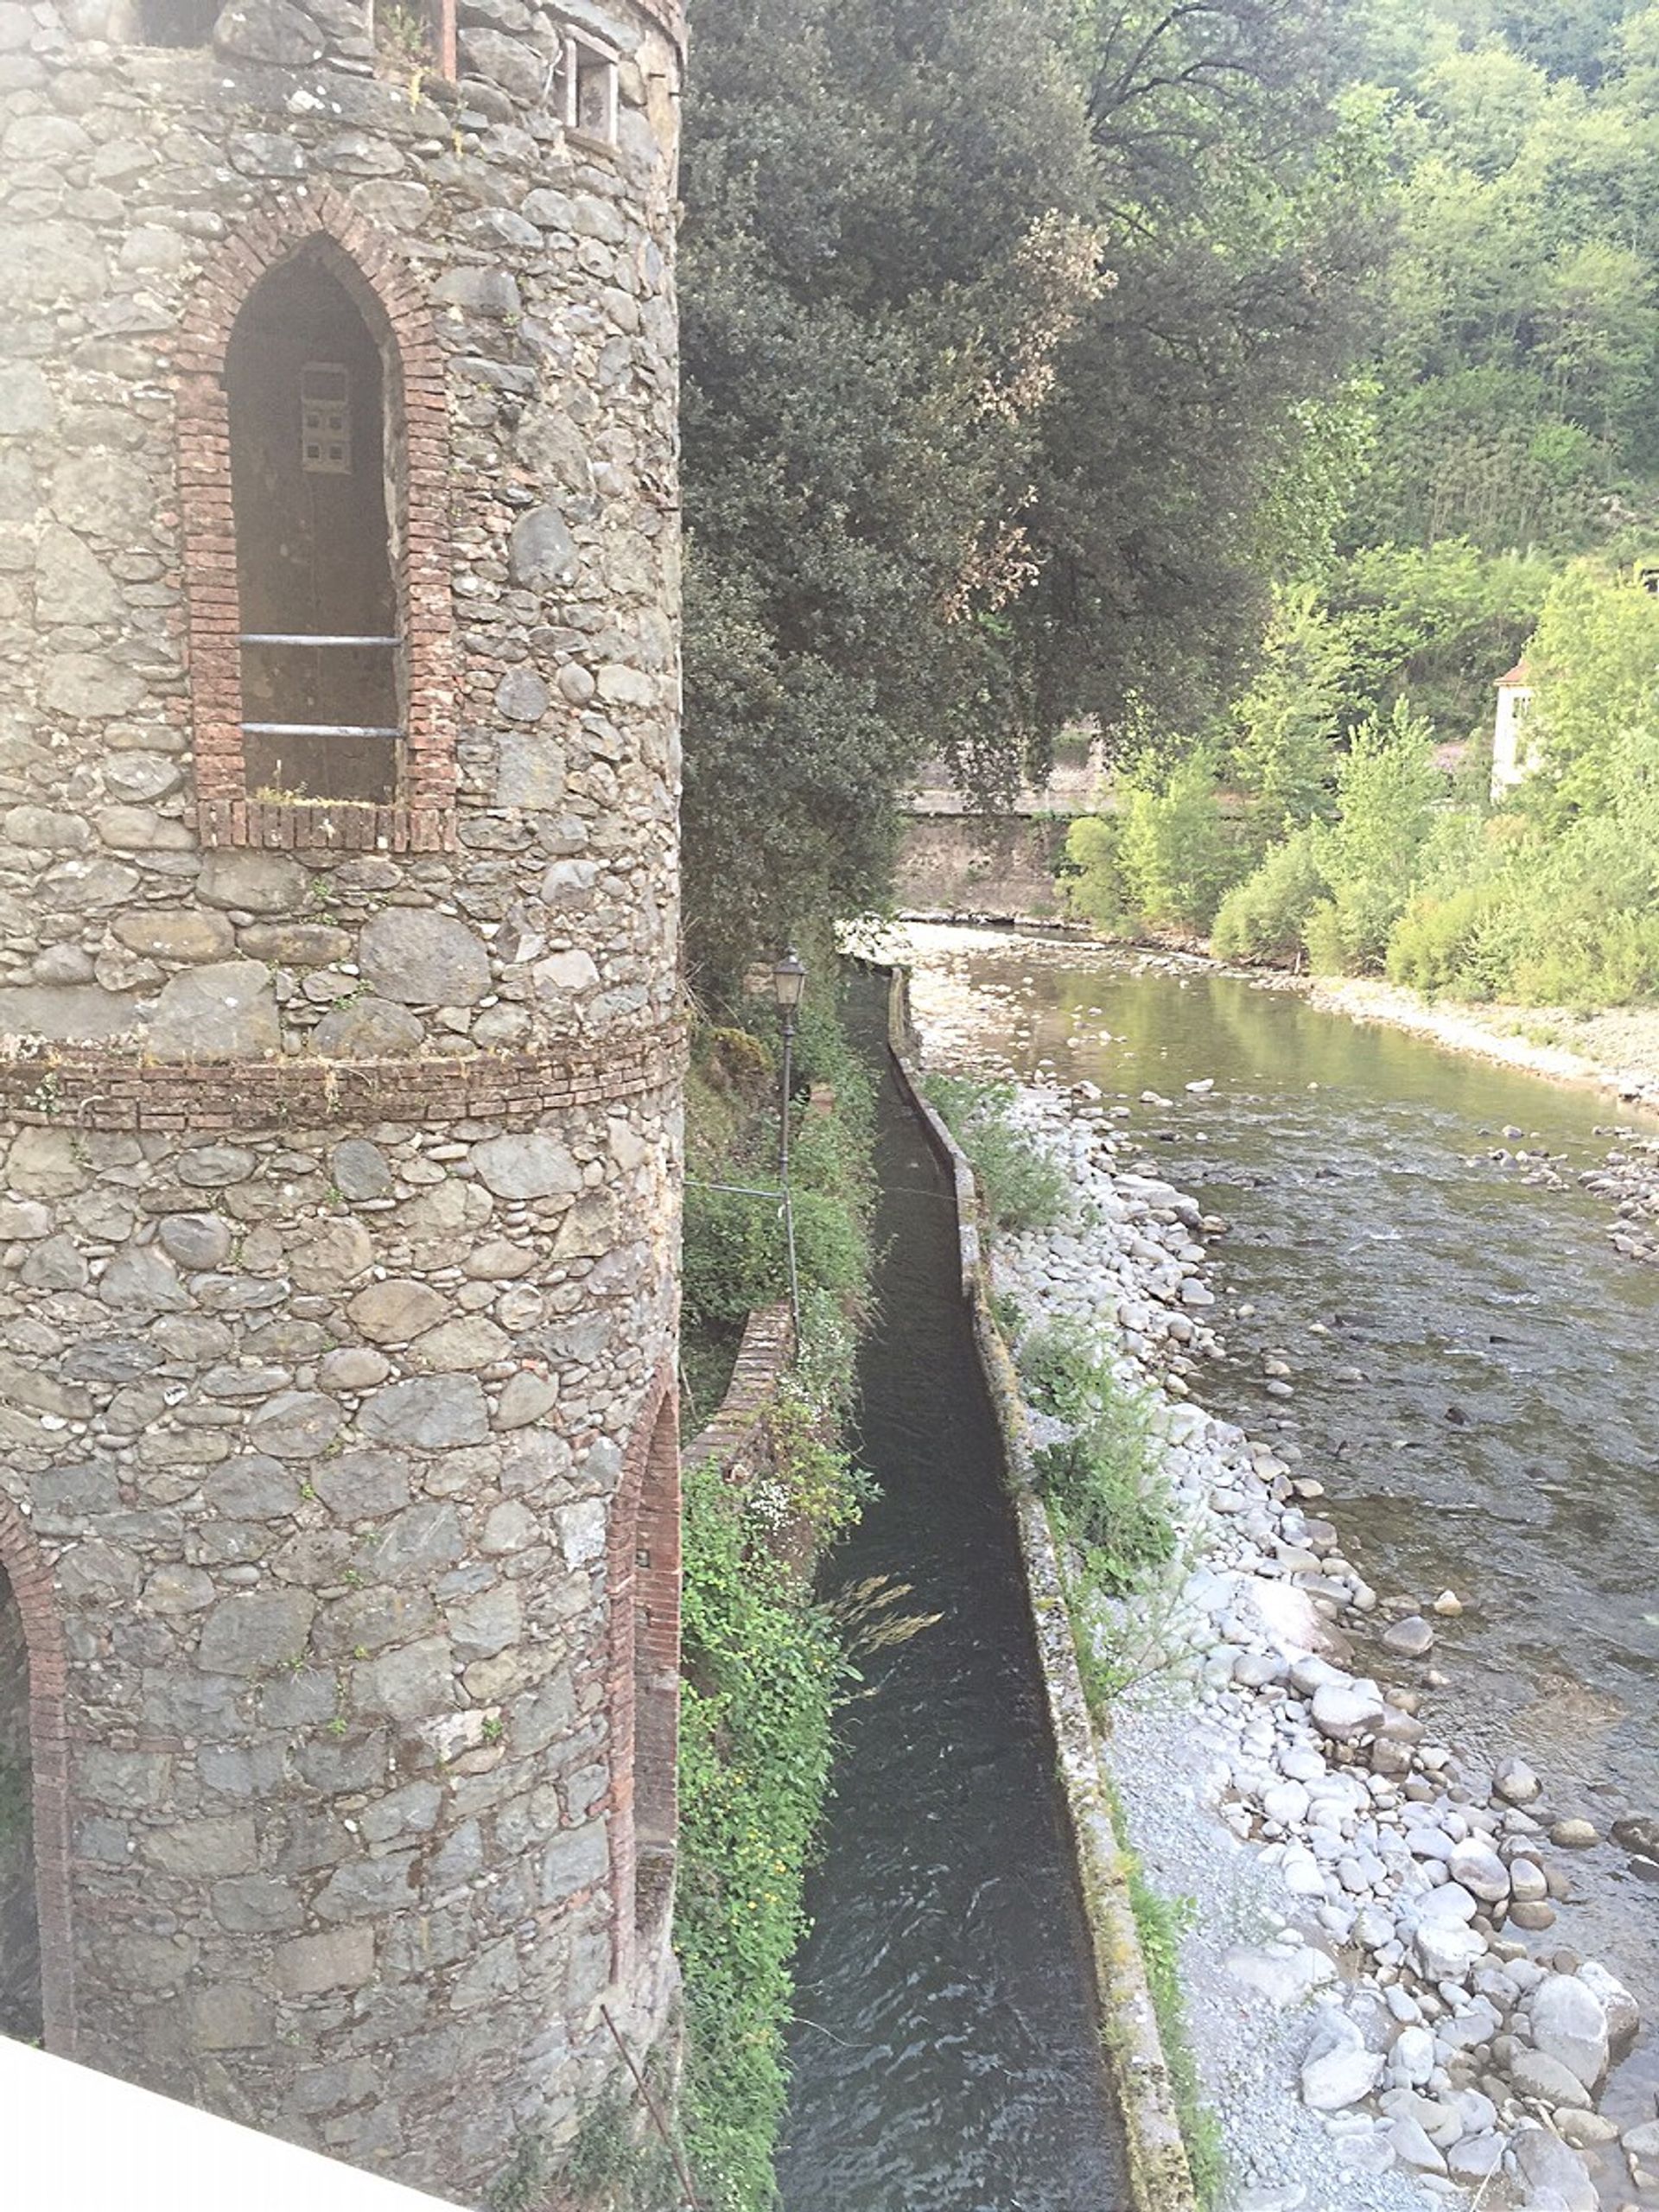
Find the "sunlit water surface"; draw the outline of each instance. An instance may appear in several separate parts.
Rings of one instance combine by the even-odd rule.
[[[880,1136],[880,1317],[861,1358],[860,1458],[882,1486],[858,1532],[830,1561],[827,1595],[879,1586],[897,1637],[862,1655],[863,1691],[844,1716],[836,1790],[808,1905],[817,1925],[798,1962],[795,2086],[779,2175],[788,2212],[1112,2212],[1124,2202],[1117,2137],[1090,2007],[1081,1918],[1061,1839],[1053,1766],[993,1426],[959,1298],[954,1216],[938,1167],[887,1082]],[[883,999],[872,985],[860,1002],[865,1045],[880,1053]]]

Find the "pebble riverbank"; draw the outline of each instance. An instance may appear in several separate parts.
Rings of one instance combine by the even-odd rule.
[[[1014,1116],[1066,1172],[1077,1207],[1065,1227],[998,1240],[994,1273],[1030,1328],[1064,1316],[1087,1323],[1112,1352],[1122,1378],[1151,1394],[1176,1516],[1185,1533],[1179,1586],[1120,1624],[1128,1638],[1157,1636],[1161,1663],[1115,1724],[1109,1764],[1156,1885],[1198,1900],[1184,1961],[1199,2064],[1224,2127],[1239,2212],[1393,2212],[1463,2197],[1538,2212],[1659,2206],[1659,2117],[1620,2129],[1597,2109],[1601,2088],[1639,2028],[1637,2005],[1610,1969],[1566,1948],[1557,1915],[1571,1853],[1596,1840],[1587,1823],[1554,1816],[1545,1783],[1515,1759],[1486,1772],[1427,1732],[1415,1681],[1457,1598],[1448,1592],[1394,1620],[1351,1562],[1293,1444],[1270,1449],[1190,1402],[1191,1379],[1223,1351],[1211,1326],[1206,1244],[1226,1227],[1142,1165],[1091,1087],[1020,1090]],[[1356,1662],[1357,1640],[1383,1655],[1374,1675]]]

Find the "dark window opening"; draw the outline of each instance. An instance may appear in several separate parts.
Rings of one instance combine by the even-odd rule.
[[[44,2032],[41,1943],[36,1886],[29,1658],[22,1618],[9,1580],[0,1569],[0,2035],[27,2042],[40,2042]]]
[[[247,797],[270,804],[396,803],[402,745],[404,682],[392,536],[397,505],[387,480],[391,450],[383,355],[354,299],[318,255],[304,252],[269,274],[251,294],[235,323],[226,365],[240,610],[243,731]]]
[[[177,48],[201,48],[211,45],[222,0],[139,0],[136,19],[136,42],[150,47]]]
[[[618,133],[618,65],[615,56],[572,32],[566,32],[563,72],[563,123],[569,130],[606,144],[614,144]]]

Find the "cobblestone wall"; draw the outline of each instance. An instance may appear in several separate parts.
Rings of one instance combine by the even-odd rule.
[[[668,0],[474,0],[460,12],[456,82],[409,48],[410,12],[372,18],[357,0],[232,0],[201,48],[145,47],[132,0],[0,4],[0,278],[7,304],[0,450],[0,1488],[27,1522],[66,1646],[70,1831],[58,2016],[81,2057],[443,2193],[474,2198],[530,2134],[559,2145],[619,2063],[600,2005],[641,2049],[661,2032],[673,1992],[660,1915],[645,1942],[632,1928],[631,1654],[612,1605],[619,1481],[671,1393],[680,1129],[677,982],[677,580],[672,215],[680,27]],[[400,392],[411,804],[333,817],[230,790],[220,755],[235,577],[202,518],[227,493],[210,344],[263,271],[316,243],[359,289]],[[572,27],[620,57],[615,144],[589,143],[558,119],[556,73]]]

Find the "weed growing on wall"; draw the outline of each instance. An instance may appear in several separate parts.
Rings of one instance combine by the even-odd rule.
[[[684,1976],[689,2053],[682,2116],[690,2158],[709,2212],[766,2212],[776,2200],[771,2155],[788,2092],[781,2041],[792,1997],[790,1962],[804,1931],[801,1883],[830,1779],[833,1711],[850,1674],[835,1626],[779,1544],[779,1492],[784,1521],[830,1535],[855,1510],[856,1485],[847,1461],[814,1429],[804,1403],[786,1398],[772,1426],[765,1505],[714,1463],[691,1471],[685,1497],[685,1667],[681,1752],[681,1855],[675,1936]]]
[[[1060,1325],[1033,1335],[1020,1348],[1020,1365],[1029,1399],[1039,1409],[1068,1423],[1070,1431],[1033,1453],[1033,1470],[1039,1493],[1081,1557],[1084,1580],[1092,1588],[1115,1597],[1127,1597],[1145,1586],[1176,1555],[1177,1538],[1167,1487],[1160,1471],[1147,1406],[1117,1381],[1108,1361],[1081,1328]]]
[[[1008,1112],[1014,1096],[1013,1087],[957,1077],[931,1076],[923,1085],[927,1096],[972,1163],[992,1226],[1013,1231],[1040,1230],[1056,1225],[1068,1211],[1069,1188],[1064,1171],[1011,1122]]]

